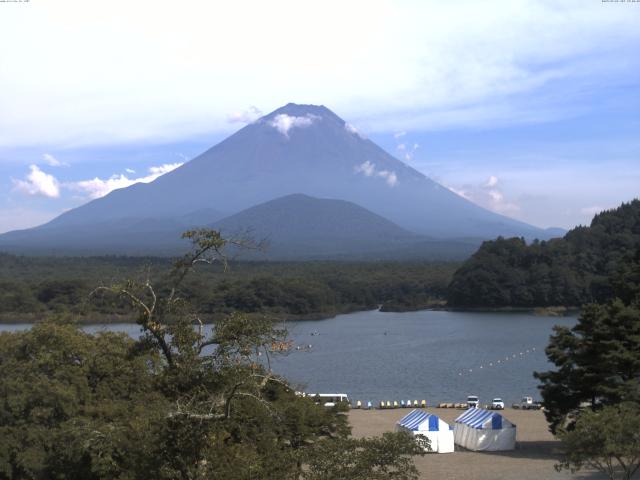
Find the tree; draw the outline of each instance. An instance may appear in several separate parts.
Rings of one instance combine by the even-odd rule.
[[[592,468],[604,473],[612,480],[619,479],[630,480],[640,467],[640,406],[635,403],[625,403],[615,406],[608,406],[597,412],[587,411],[583,412],[571,430],[561,429],[559,435],[565,447],[565,456],[562,462],[555,466],[557,470],[567,469],[574,473],[584,467]]]
[[[572,422],[579,413],[582,405],[586,402],[593,411],[604,405],[613,405],[626,401],[640,401],[640,308],[636,302],[626,306],[621,300],[615,300],[605,305],[592,304],[585,306],[576,325],[572,328],[556,327],[546,350],[549,360],[556,365],[557,370],[533,374],[541,381],[540,390],[544,400],[546,416],[553,434],[567,422]]]
[[[24,332],[0,334],[0,480],[34,479],[85,480],[152,478],[162,480],[229,479],[295,479],[314,474],[316,466],[330,478],[353,479],[380,478],[384,471],[392,478],[411,479],[415,468],[407,455],[415,453],[415,445],[393,434],[366,442],[347,438],[350,432],[342,407],[327,409],[295,393],[286,381],[270,370],[270,356],[287,347],[285,331],[276,329],[271,321],[233,313],[216,322],[209,333],[199,315],[182,293],[182,282],[198,263],[220,263],[226,268],[225,246],[233,243],[211,230],[196,230],[185,234],[193,243],[193,251],[177,262],[159,289],[147,278],[98,288],[93,295],[101,294],[125,299],[135,311],[143,333],[136,341],[123,334],[105,333],[90,336],[68,322],[43,322]],[[344,450],[356,462],[358,469],[345,469],[337,454]],[[334,456],[324,464],[323,454]]]
[[[34,325],[30,331],[0,334],[0,479],[71,479],[122,478],[122,472],[127,472],[131,477],[140,476],[154,461],[144,453],[142,447],[156,440],[146,427],[162,420],[168,406],[166,399],[154,387],[154,377],[160,372],[161,362],[156,352],[143,348],[126,335],[107,332],[90,335],[84,333],[63,319]]]
[[[417,442],[413,435],[405,432],[392,433],[387,431],[381,438],[365,438],[361,439],[345,438],[330,442],[320,441],[317,446],[310,454],[308,471],[303,474],[304,480],[415,480],[420,476],[409,455],[425,455],[424,447],[429,448],[429,441],[424,436],[422,443]]]
[[[485,242],[455,273],[448,289],[447,300],[450,305],[465,307],[513,307],[576,306],[592,302],[603,303],[616,296],[626,301],[630,298],[629,288],[640,283],[639,270],[634,272],[627,267],[633,258],[640,263],[640,199],[636,199],[615,209],[603,212],[595,216],[589,227],[580,226],[571,230],[562,238],[555,238],[548,241],[526,243],[523,239],[499,237],[495,240]]]

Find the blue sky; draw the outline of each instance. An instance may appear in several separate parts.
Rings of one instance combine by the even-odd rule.
[[[213,8],[211,2],[89,2],[62,0],[56,2],[0,3],[0,232],[33,226],[116,188],[138,181],[149,181],[212,146],[261,112],[266,113],[288,102],[325,104],[389,152],[463,196],[487,208],[542,227],[588,224],[594,213],[640,195],[640,3],[583,0],[459,2],[402,1],[336,2],[236,2],[224,8]]]

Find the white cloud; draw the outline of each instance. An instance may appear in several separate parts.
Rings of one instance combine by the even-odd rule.
[[[377,173],[378,176],[384,178],[389,186],[394,187],[397,183],[397,177],[396,173],[392,171],[383,170],[378,172]]]
[[[158,177],[162,175],[178,168],[183,165],[183,162],[177,162],[175,163],[163,164],[159,166],[153,166],[149,168],[150,175],[138,180],[143,183],[148,183]],[[150,180],[147,180],[152,177],[155,177]]]
[[[64,184],[67,188],[84,193],[88,198],[93,199],[102,197],[114,190],[127,187],[137,183],[149,183],[155,180],[162,175],[179,167],[184,164],[180,162],[178,163],[165,164],[158,166],[153,166],[148,169],[148,175],[137,178],[130,178],[122,174],[113,176],[107,179],[103,179],[96,177],[92,179]]]
[[[415,153],[419,147],[419,143],[415,143],[411,146],[409,146],[405,143],[398,143],[396,148],[401,155],[404,160],[408,162],[413,160]],[[399,132],[403,135],[395,134],[394,136],[397,140],[402,137],[406,135],[406,132],[402,131],[404,132]]]
[[[60,161],[52,155],[48,153],[44,153],[46,154],[43,154],[43,159],[47,165],[54,167],[68,166],[68,164]]]
[[[356,135],[362,139],[366,139],[366,136],[359,131],[356,127],[351,124],[347,122],[345,122],[345,130],[350,133]]]
[[[406,131],[402,131],[394,133],[394,137],[396,140],[406,135]]]
[[[458,189],[454,187],[448,186],[445,187],[449,189],[449,190],[464,198],[468,200],[472,200],[469,195],[466,191],[462,189]]]
[[[135,174],[136,172],[135,170],[130,168],[126,168],[125,171],[130,174]]]
[[[366,176],[369,177],[375,174],[375,165],[371,162],[367,160],[361,164],[354,167],[354,171],[357,173],[362,173]]]
[[[213,2],[191,0],[187,9],[174,2],[143,0],[127,3],[127,16],[107,1],[99,5],[81,0],[59,0],[55,2],[31,2],[28,8],[4,9],[0,21],[0,53],[3,74],[0,78],[0,145],[67,144],[98,144],[143,139],[182,139],[193,135],[229,130],[227,114],[251,99],[269,111],[293,100],[324,104],[368,131],[447,128],[451,126],[486,125],[496,121],[510,123],[565,114],[564,94],[577,95],[597,87],[615,87],[637,74],[640,9],[633,6],[571,0],[511,0],[442,2],[430,1],[376,2],[328,0],[313,12],[313,23],[303,2],[288,0],[277,2],[231,2],[222,9]],[[39,81],[43,72],[56,69],[55,81]],[[27,39],[18,49],[11,47],[16,38]],[[358,42],[345,42],[344,38],[357,38]]]
[[[230,123],[252,123],[261,117],[263,114],[261,110],[254,106],[250,106],[246,110],[239,112],[232,113],[227,116],[227,121]]]
[[[375,164],[367,160],[361,164],[354,167],[354,173],[362,173],[364,176],[369,177],[376,176],[385,179],[386,183],[391,187],[394,187],[398,182],[397,174],[393,171],[383,170],[377,170]]]
[[[495,176],[491,175],[485,183],[484,186],[490,188],[495,187],[498,183],[498,178]]]
[[[411,148],[412,149],[407,149],[404,154],[404,160],[409,161],[413,160],[414,155],[418,148],[419,148],[419,144],[415,142]]]
[[[15,190],[28,195],[36,196],[42,196],[50,198],[58,198],[60,195],[59,181],[53,176],[44,172],[36,165],[30,165],[30,171],[25,180],[13,180]]]
[[[292,128],[304,128],[310,126],[316,121],[320,119],[320,117],[316,115],[310,114],[303,116],[292,116],[285,114],[277,114],[269,123],[269,125],[275,128],[286,137],[288,138],[289,132]]]
[[[506,215],[518,215],[521,211],[521,207],[515,202],[507,198],[504,193],[499,187],[500,181],[498,177],[494,175],[490,175],[485,181],[475,185],[469,184],[458,187],[447,186],[448,189],[462,197],[492,211]]]

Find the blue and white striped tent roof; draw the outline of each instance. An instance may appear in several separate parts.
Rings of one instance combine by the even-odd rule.
[[[397,424],[409,430],[416,431],[420,430],[423,431],[440,431],[441,426],[445,428],[446,423],[441,421],[439,417],[424,411],[414,409],[407,415],[397,422]]]
[[[498,429],[514,427],[512,423],[502,417],[499,413],[478,408],[471,408],[455,419],[455,423],[463,424],[475,429]]]

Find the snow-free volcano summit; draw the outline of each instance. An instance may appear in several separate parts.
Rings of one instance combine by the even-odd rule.
[[[225,225],[224,217],[233,216],[235,226],[255,228],[256,214],[242,216],[243,211],[267,203],[261,212],[269,212],[279,218],[271,227],[262,221],[257,233],[269,237],[278,231],[286,244],[286,231],[297,237],[300,229],[309,228],[271,210],[295,205],[298,215],[316,215],[319,210],[325,213],[317,221],[326,224],[326,228],[315,228],[317,244],[323,244],[322,232],[336,231],[330,211],[354,204],[350,212],[363,212],[362,223],[355,219],[339,228],[351,228],[350,246],[343,248],[327,234],[326,241],[332,246],[321,255],[348,255],[357,251],[358,228],[362,230],[363,245],[378,236],[378,253],[383,251],[392,224],[403,247],[394,242],[392,248],[407,252],[406,246],[417,245],[428,250],[430,242],[442,243],[444,239],[489,239],[499,235],[547,238],[548,234],[543,230],[484,209],[452,192],[386,152],[326,107],[291,103],[253,122],[182,166],[148,184],[140,183],[116,191],[63,214],[45,225],[0,236],[0,250],[48,253],[128,253],[133,254],[176,253],[179,232],[189,227]],[[321,208],[316,204],[325,200],[341,200]],[[313,258],[317,253],[310,243],[308,255]],[[304,245],[299,245],[297,250],[304,256]],[[286,245],[282,244],[276,250],[286,252]],[[272,202],[286,196],[288,201]]]

